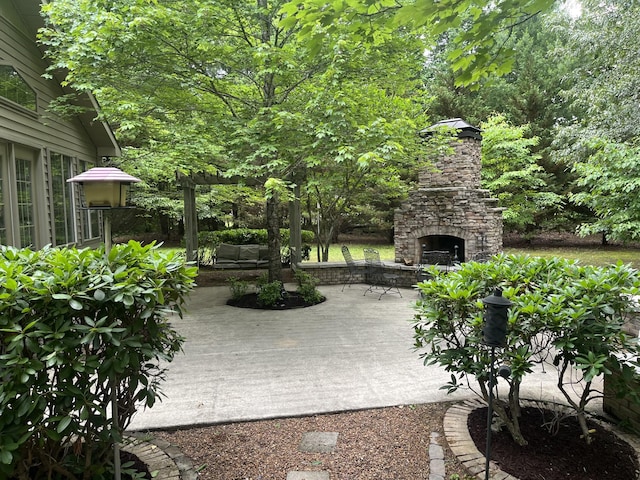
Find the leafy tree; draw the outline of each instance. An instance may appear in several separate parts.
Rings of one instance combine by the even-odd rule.
[[[570,87],[564,93],[572,109],[572,116],[562,123],[555,140],[557,158],[580,176],[573,189],[572,199],[579,206],[588,207],[597,217],[595,221],[584,222],[578,230],[579,234],[601,233],[612,239],[624,241],[639,239],[638,208],[635,196],[637,172],[636,163],[638,155],[637,147],[640,136],[638,107],[639,93],[640,55],[632,45],[637,44],[640,25],[640,7],[637,2],[583,1],[583,15],[566,30],[566,55],[575,55],[582,60],[568,77]]]
[[[579,235],[605,234],[610,239],[621,241],[636,241],[640,239],[640,147],[603,139],[590,141],[590,152],[586,161],[577,161],[572,168],[580,176],[576,184],[584,189],[573,195],[572,200],[577,204],[589,207],[597,217],[595,221],[581,224],[578,230]]]
[[[44,30],[42,39],[56,60],[54,66],[67,69],[67,81],[78,88],[93,90],[103,105],[105,114],[119,124],[121,134],[131,133],[131,142],[140,144],[149,159],[159,152],[156,171],[215,172],[259,180],[264,183],[270,253],[269,278],[277,281],[281,276],[279,234],[281,201],[290,198],[293,184],[304,182],[306,168],[314,169],[320,157],[315,150],[329,137],[322,137],[323,123],[334,132],[330,148],[325,148],[323,162],[341,163],[341,151],[351,151],[362,162],[386,154],[385,161],[395,162],[394,145],[402,145],[406,129],[393,118],[386,118],[386,138],[379,137],[366,149],[364,142],[366,136],[356,129],[340,130],[330,109],[336,105],[325,105],[320,100],[331,95],[364,98],[357,89],[368,90],[367,80],[381,79],[382,65],[393,65],[396,57],[405,62],[409,56],[390,49],[371,54],[366,48],[352,48],[357,43],[336,33],[336,43],[320,47],[313,56],[306,42],[298,40],[299,22],[280,11],[285,1],[250,0],[151,2],[143,0],[91,1],[85,0],[57,0],[44,7],[55,27]],[[381,117],[372,113],[358,118],[362,131],[372,131]],[[387,79],[387,89],[380,89],[377,94],[382,105],[386,102],[384,96],[405,95]],[[352,64],[348,91],[332,71],[344,71],[344,64]],[[416,51],[418,37],[405,35],[412,51]],[[405,112],[395,111],[396,118],[406,117]],[[359,68],[360,80],[354,81]]]
[[[556,2],[552,0],[438,0],[403,1],[399,0],[372,0],[364,2],[355,0],[328,3],[322,0],[300,0],[287,4],[283,9],[289,16],[289,23],[299,19],[305,24],[299,34],[308,39],[313,49],[317,50],[331,32],[345,27],[357,38],[375,44],[382,43],[391,36],[394,29],[400,26],[404,28],[421,28],[427,26],[426,40],[433,44],[443,32],[451,32],[454,48],[448,55],[456,75],[456,82],[460,84],[472,84],[491,75],[501,75],[510,71],[514,60],[514,50],[505,43],[516,28],[542,11],[549,9]]]
[[[423,148],[417,132],[427,121],[423,114],[420,78],[420,67],[422,60],[421,41],[414,36],[400,35],[380,49],[370,50],[345,39],[340,45],[340,57],[322,77],[322,83],[335,84],[336,88],[319,91],[305,109],[307,130],[312,134],[312,155],[308,159],[302,191],[309,218],[314,222],[320,252],[318,260],[327,261],[330,244],[334,241],[347,215],[352,215],[362,205],[371,205],[376,212],[392,212],[390,202],[403,196],[411,179],[421,162],[416,160]],[[394,57],[394,62],[384,62],[388,57]]]
[[[548,178],[543,169],[537,162],[540,156],[530,152],[538,143],[538,137],[525,138],[527,126],[514,127],[507,122],[502,115],[494,115],[482,124],[483,135],[482,150],[482,185],[489,190],[499,201],[499,205],[505,208],[503,215],[506,229],[527,232],[539,225],[543,218],[555,210],[560,210],[562,206],[562,198],[550,190]]]

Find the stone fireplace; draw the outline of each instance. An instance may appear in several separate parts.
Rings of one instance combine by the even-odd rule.
[[[394,220],[395,231],[394,238],[396,263],[421,264],[424,251],[448,251],[454,261],[465,262],[501,252],[503,231],[502,208],[497,206],[498,200],[490,197],[489,191],[480,188],[481,153],[481,139],[480,130],[457,118],[440,122],[422,131],[421,135],[429,136],[434,129],[445,126],[456,129],[458,138],[453,145],[454,152],[437,160],[433,169],[426,169],[420,173],[418,188],[410,193],[408,199],[395,211]]]

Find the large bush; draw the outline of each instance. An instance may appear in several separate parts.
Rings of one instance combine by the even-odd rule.
[[[168,322],[168,314],[175,312],[181,316],[183,303],[193,284],[196,269],[185,265],[183,259],[171,253],[164,254],[152,245],[143,247],[135,242],[114,246],[107,258],[104,250],[52,248],[37,251],[0,247],[0,432],[0,478],[95,479],[110,478],[113,442],[118,442],[139,405],[151,407],[158,397],[165,372],[160,361],[170,361],[181,348],[183,340]],[[111,418],[113,398],[117,400],[117,423]]]
[[[590,439],[585,418],[587,403],[603,395],[592,383],[596,377],[608,374],[615,369],[623,372],[622,378],[630,380],[633,376],[638,350],[638,343],[623,332],[625,317],[634,309],[633,296],[637,295],[640,281],[637,271],[628,266],[620,264],[607,267],[582,266],[577,262],[558,258],[546,259],[536,257],[499,255],[487,263],[465,262],[458,271],[443,273],[431,268],[432,279],[419,284],[421,299],[418,303],[414,326],[416,347],[424,350],[421,354],[426,364],[438,363],[452,373],[450,382],[445,387],[452,391],[462,386],[468,386],[485,400],[489,399],[490,348],[482,344],[483,314],[482,299],[491,294],[496,287],[502,288],[505,296],[515,304],[509,310],[506,348],[498,348],[497,361],[510,366],[512,371],[507,394],[496,400],[495,408],[496,413],[518,443],[525,444],[518,422],[520,411],[520,386],[525,377],[537,365],[542,365],[547,371],[555,369],[558,377],[558,388],[578,417],[586,439]],[[620,383],[620,389],[629,388]]]

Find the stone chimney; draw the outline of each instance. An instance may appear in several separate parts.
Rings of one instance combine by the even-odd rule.
[[[453,153],[437,160],[433,168],[427,168],[420,172],[418,188],[410,193],[408,199],[394,214],[396,262],[420,264],[423,250],[447,251],[459,261],[471,260],[501,252],[503,231],[502,208],[497,207],[497,200],[490,197],[489,191],[480,188],[481,160],[481,131],[460,119],[456,118],[440,122],[419,132],[422,136],[428,137],[438,128],[447,127],[456,129],[457,137],[453,144]]]

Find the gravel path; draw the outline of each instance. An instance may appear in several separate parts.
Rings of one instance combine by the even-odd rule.
[[[442,477],[430,476],[429,446],[436,440],[443,447],[446,478],[457,473],[461,480],[465,478],[465,472],[447,446],[442,424],[443,416],[450,403],[434,403],[423,405],[385,408],[342,413],[228,424],[172,431],[154,432],[154,435],[176,445],[193,461],[201,480],[284,480],[290,472],[328,472],[332,480],[426,480]],[[305,432],[336,432],[338,436],[335,449],[329,453],[307,453],[300,451],[300,442]]]

